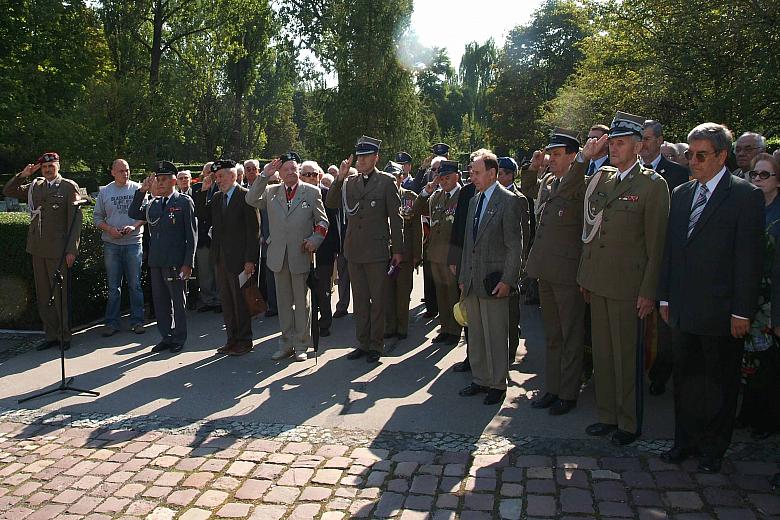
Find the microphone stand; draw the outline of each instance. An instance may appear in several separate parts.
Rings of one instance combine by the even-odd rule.
[[[70,316],[71,306],[70,296],[64,290],[64,281],[62,271],[65,261],[66,253],[74,228],[76,219],[74,215],[69,228],[57,268],[52,277],[52,282],[50,288],[50,298],[48,304],[49,307],[55,306],[55,290],[59,290],[61,301],[61,309],[59,318],[60,332],[60,337],[59,344],[60,350],[61,380],[58,386],[18,400],[20,404],[30,400],[45,396],[57,392],[68,391],[95,396],[100,396],[99,392],[77,388],[71,385],[74,377],[66,378],[65,371],[65,351],[64,344],[65,320]],[[84,204],[75,203],[76,211],[80,211],[79,206]],[[70,280],[70,271],[66,266],[66,273]]]

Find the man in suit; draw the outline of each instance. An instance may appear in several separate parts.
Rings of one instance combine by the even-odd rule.
[[[400,164],[390,161],[385,168],[385,172],[392,174],[396,179],[400,200],[400,214],[403,221],[403,245],[401,249],[403,260],[398,266],[395,275],[389,278],[388,285],[385,316],[386,316],[385,339],[396,337],[400,340],[406,339],[408,334],[409,312],[410,297],[413,286],[413,279],[414,269],[422,255],[422,231],[420,215],[415,209],[415,202],[418,198],[417,194],[411,190],[403,188],[403,169]]]
[[[211,217],[209,203],[218,190],[211,171],[212,162],[208,162],[202,167],[201,182],[193,185],[192,190],[198,232],[196,254],[197,280],[198,290],[201,304],[197,312],[206,312],[211,311],[222,312],[217,290],[214,266],[210,253],[211,236],[210,232],[211,226]],[[202,187],[207,177],[212,177],[207,188]]]
[[[585,163],[574,162],[580,145],[576,132],[556,127],[546,148],[550,158],[550,172],[539,181],[539,195],[538,206],[539,216],[537,233],[529,256],[527,268],[528,274],[538,280],[542,317],[546,338],[545,393],[530,404],[534,409],[548,409],[551,415],[563,415],[575,408],[580,390],[584,345],[585,305],[576,280],[582,248],[582,233]],[[535,151],[529,171],[535,173],[540,166],[544,151]],[[601,137],[602,144],[607,137]]]
[[[356,333],[359,346],[347,355],[347,359],[357,359],[367,354],[367,361],[374,363],[380,360],[384,342],[386,288],[388,267],[400,265],[403,260],[401,249],[403,242],[402,221],[399,213],[400,197],[393,177],[376,169],[381,141],[367,136],[362,136],[357,142],[355,148],[357,175],[348,177],[354,156],[342,161],[339,169],[338,176],[332,185],[326,200],[327,206],[334,209],[343,207],[350,219],[344,244],[344,250],[348,265],[353,292]]]
[[[736,161],[738,168],[732,173],[737,176],[749,180],[746,175],[750,168],[751,163],[754,157],[760,153],[764,152],[766,148],[766,138],[760,134],[753,132],[744,132],[737,140],[734,147]]]
[[[67,304],[63,304],[62,295],[69,295],[70,271],[77,257],[82,221],[81,209],[75,204],[81,198],[78,184],[59,175],[60,158],[57,152],[48,152],[41,155],[34,164],[29,164],[6,183],[3,190],[3,195],[27,201],[31,219],[26,242],[26,252],[32,256],[33,272],[38,312],[43,324],[46,341],[38,346],[37,351],[59,345],[61,341],[66,351],[70,346],[71,334]],[[62,289],[54,287],[55,293],[51,294],[53,277],[58,268],[62,271]],[[27,182],[28,178],[40,171],[42,176]],[[72,225],[72,232],[66,244],[66,238]],[[64,265],[59,264],[64,250]],[[48,305],[53,295],[55,305]]]
[[[190,197],[175,190],[177,168],[169,161],[161,161],[156,164],[155,178],[158,196],[148,200],[145,196],[152,186],[153,176],[148,176],[136,192],[128,210],[128,216],[133,219],[146,221],[149,227],[150,235],[148,264],[151,270],[152,292],[158,329],[161,335],[161,341],[151,349],[154,353],[168,349],[174,353],[181,351],[187,337],[187,329],[185,307],[185,292],[186,280],[191,276],[195,253],[196,226],[193,201]]]
[[[674,356],[675,446],[661,457],[666,461],[676,463],[694,454],[699,454],[699,472],[719,472],[723,456],[731,441],[738,397],[744,337],[749,333],[750,323],[757,311],[765,252],[764,241],[764,199],[761,191],[747,181],[731,175],[725,165],[732,141],[731,133],[725,126],[704,122],[688,134],[690,166],[694,179],[675,190],[672,199],[658,293],[662,318],[671,326]]]
[[[429,262],[435,287],[440,326],[439,334],[433,339],[433,343],[442,343],[449,346],[457,345],[461,335],[461,326],[456,322],[453,312],[453,307],[459,298],[456,276],[449,270],[448,256],[452,229],[460,188],[459,180],[460,174],[460,166],[456,161],[443,160],[438,163],[438,172],[420,193],[415,203],[415,210],[422,215],[428,216],[430,223],[430,231],[423,257]]]
[[[247,190],[237,184],[236,164],[233,160],[223,159],[214,162],[211,167],[219,189],[210,202],[212,229],[211,251],[215,267],[227,337],[227,343],[218,349],[217,353],[239,356],[252,351],[252,318],[249,313],[239,280],[241,273],[248,278],[254,274],[259,252],[259,216],[257,210],[245,203]]]
[[[640,156],[644,168],[653,170],[665,179],[670,193],[678,186],[689,181],[690,171],[686,168],[670,161],[661,154],[661,149],[664,142],[662,124],[654,120],[646,120],[643,126],[642,148],[640,152]],[[650,383],[649,394],[654,395],[662,395],[665,391],[665,386],[672,373],[672,363],[671,332],[667,324],[662,320],[657,320],[657,354],[649,373]]]
[[[519,224],[522,231],[523,245],[521,277],[523,274],[530,249],[530,228],[531,224],[528,200],[521,192],[514,182],[518,167],[514,159],[510,157],[499,157],[499,172],[497,177],[499,184],[519,198],[521,220]],[[510,364],[514,362],[519,345],[520,333],[520,290],[510,292],[510,336],[509,340],[510,348]]]
[[[317,283],[317,298],[319,310],[319,333],[321,337],[330,336],[330,328],[332,324],[331,290],[334,265],[339,245],[339,236],[337,223],[338,211],[329,208],[325,208],[326,215],[329,223],[328,232],[323,242],[317,249],[315,254]],[[322,169],[316,161],[305,161],[301,164],[300,173],[302,182],[318,187],[323,201],[327,198],[328,189],[319,183],[324,173]]]
[[[521,220],[519,199],[497,183],[498,159],[491,151],[484,150],[477,153],[472,162],[471,178],[480,195],[471,200],[467,217],[467,226],[459,279],[469,325],[468,353],[473,375],[473,382],[458,393],[462,396],[471,396],[486,392],[484,403],[490,405],[502,403],[507,387],[509,362],[510,292],[516,289],[522,262],[522,231],[518,224]]]
[[[642,146],[642,129],[645,118],[618,112],[612,123],[607,140],[601,139],[597,146],[586,146],[575,161],[586,163],[608,144],[611,167],[603,167],[589,179],[585,196],[585,208],[587,212],[583,234],[584,245],[577,277],[577,281],[591,306],[595,387],[599,421],[587,427],[586,433],[595,436],[612,435],[613,445],[625,445],[634,442],[641,434],[643,402],[643,349],[640,342],[644,335],[644,318],[655,310],[655,299],[669,207],[669,191],[663,178],[651,170],[643,169],[637,158]]]
[[[306,352],[312,344],[311,331],[311,305],[306,282],[315,251],[322,243],[328,231],[328,221],[323,204],[320,191],[316,186],[300,182],[299,171],[300,158],[296,152],[289,152],[267,164],[246,195],[246,202],[254,207],[267,210],[270,233],[268,240],[268,252],[267,265],[274,273],[281,331],[279,349],[271,358],[278,360],[293,356],[296,361],[304,361],[308,358]],[[270,179],[277,176],[281,179],[281,184],[268,186]]]
[[[190,170],[182,170],[178,172],[177,177],[176,189],[181,193],[185,194],[193,198],[192,185],[192,176]]]
[[[604,147],[598,154],[591,158],[586,170],[586,176],[590,177],[602,167],[605,166],[610,166],[608,147]],[[591,126],[588,133],[588,140],[593,139],[598,139],[602,136],[608,134],[610,129],[606,125],[600,124],[596,124]]]

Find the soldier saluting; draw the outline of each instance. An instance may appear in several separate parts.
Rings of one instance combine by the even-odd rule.
[[[46,339],[37,349],[42,350],[57,345],[62,341],[66,350],[70,347],[71,334],[68,314],[61,299],[62,294],[68,294],[70,280],[67,274],[62,277],[62,290],[55,290],[53,307],[49,305],[51,297],[53,275],[59,268],[63,250],[66,271],[72,267],[77,255],[83,215],[76,203],[80,198],[78,183],[60,176],[60,158],[57,152],[48,152],[41,155],[34,164],[30,164],[8,181],[3,190],[5,196],[26,200],[31,217],[27,238],[26,250],[32,258],[38,312],[43,323]],[[38,172],[42,175],[25,184],[26,179]]]
[[[142,185],[136,192],[128,210],[128,217],[146,221],[150,229],[148,264],[151,270],[152,293],[158,329],[163,339],[151,349],[154,353],[168,349],[173,353],[181,351],[187,337],[185,306],[185,281],[191,276],[195,250],[195,230],[194,203],[190,197],[175,190],[177,167],[168,161],[159,161],[156,166],[154,178],[150,176],[145,179]],[[146,195],[155,181],[158,197],[147,199]]]

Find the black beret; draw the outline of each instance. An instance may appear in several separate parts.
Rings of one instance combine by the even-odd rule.
[[[211,171],[216,172],[221,169],[232,168],[236,167],[235,161],[228,159],[220,159],[213,162],[211,166]]]
[[[289,161],[295,161],[295,162],[300,164],[301,160],[300,155],[293,151],[288,151],[288,152],[280,156],[280,160],[282,161],[282,164]]]
[[[178,171],[177,167],[171,162],[167,161],[157,161],[155,168],[155,176],[164,175],[177,175]]]

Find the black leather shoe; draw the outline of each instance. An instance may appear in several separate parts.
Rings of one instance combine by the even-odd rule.
[[[587,435],[594,436],[605,436],[617,430],[617,425],[611,424],[599,423],[595,423],[588,426],[585,431]]]
[[[665,394],[665,384],[661,382],[652,381],[649,388],[649,392],[651,395],[658,396]]]
[[[162,351],[170,349],[171,345],[163,341],[162,341],[150,349],[153,352],[162,352]]]
[[[470,372],[471,368],[470,363],[468,359],[464,360],[465,361],[455,363],[453,366],[453,371],[456,372]]]
[[[549,414],[556,416],[563,415],[568,413],[575,408],[576,408],[577,402],[576,400],[568,400],[558,399],[549,409]]]
[[[267,310],[264,315],[266,318],[271,317],[277,316],[278,314],[279,313],[275,310]]]
[[[618,446],[624,446],[633,443],[639,436],[639,434],[633,433],[618,429],[618,430],[614,432],[611,438],[612,444]]]
[[[531,407],[537,409],[543,409],[548,408],[554,404],[559,400],[558,395],[547,392],[542,396],[536,399],[531,402]]]
[[[698,472],[712,474],[720,472],[722,464],[722,459],[717,457],[702,456],[700,459],[697,469]]]
[[[684,461],[692,455],[688,449],[675,446],[671,449],[665,452],[660,455],[660,459],[664,462],[670,464],[678,464]]]
[[[347,359],[352,360],[357,359],[361,357],[367,353],[363,350],[358,348],[356,349],[355,349],[346,356]]]
[[[439,333],[434,339],[433,337],[432,343],[436,344],[440,343],[444,343],[448,341],[449,335],[444,333]]]
[[[36,346],[36,350],[39,351],[45,350],[59,345],[59,341],[57,340],[48,340]]]
[[[445,339],[443,343],[448,346],[454,346],[458,344],[460,340],[460,336],[459,336],[452,334],[447,334]]]
[[[497,404],[502,403],[506,392],[504,390],[491,388],[487,390],[487,394],[483,401],[484,405],[493,405]]]
[[[345,316],[349,313],[345,310],[336,310],[332,317],[337,319]]]
[[[472,382],[469,386],[465,387],[458,392],[460,396],[468,397],[472,396],[488,391],[488,388],[482,386]]]
[[[367,353],[366,360],[369,363],[377,363],[380,359],[380,353],[377,351],[371,351]]]
[[[329,328],[321,328],[319,332],[320,337],[327,337],[331,335]]]
[[[180,352],[183,348],[183,345],[179,344],[173,344],[171,345],[170,345],[169,349],[171,353],[176,353]]]

